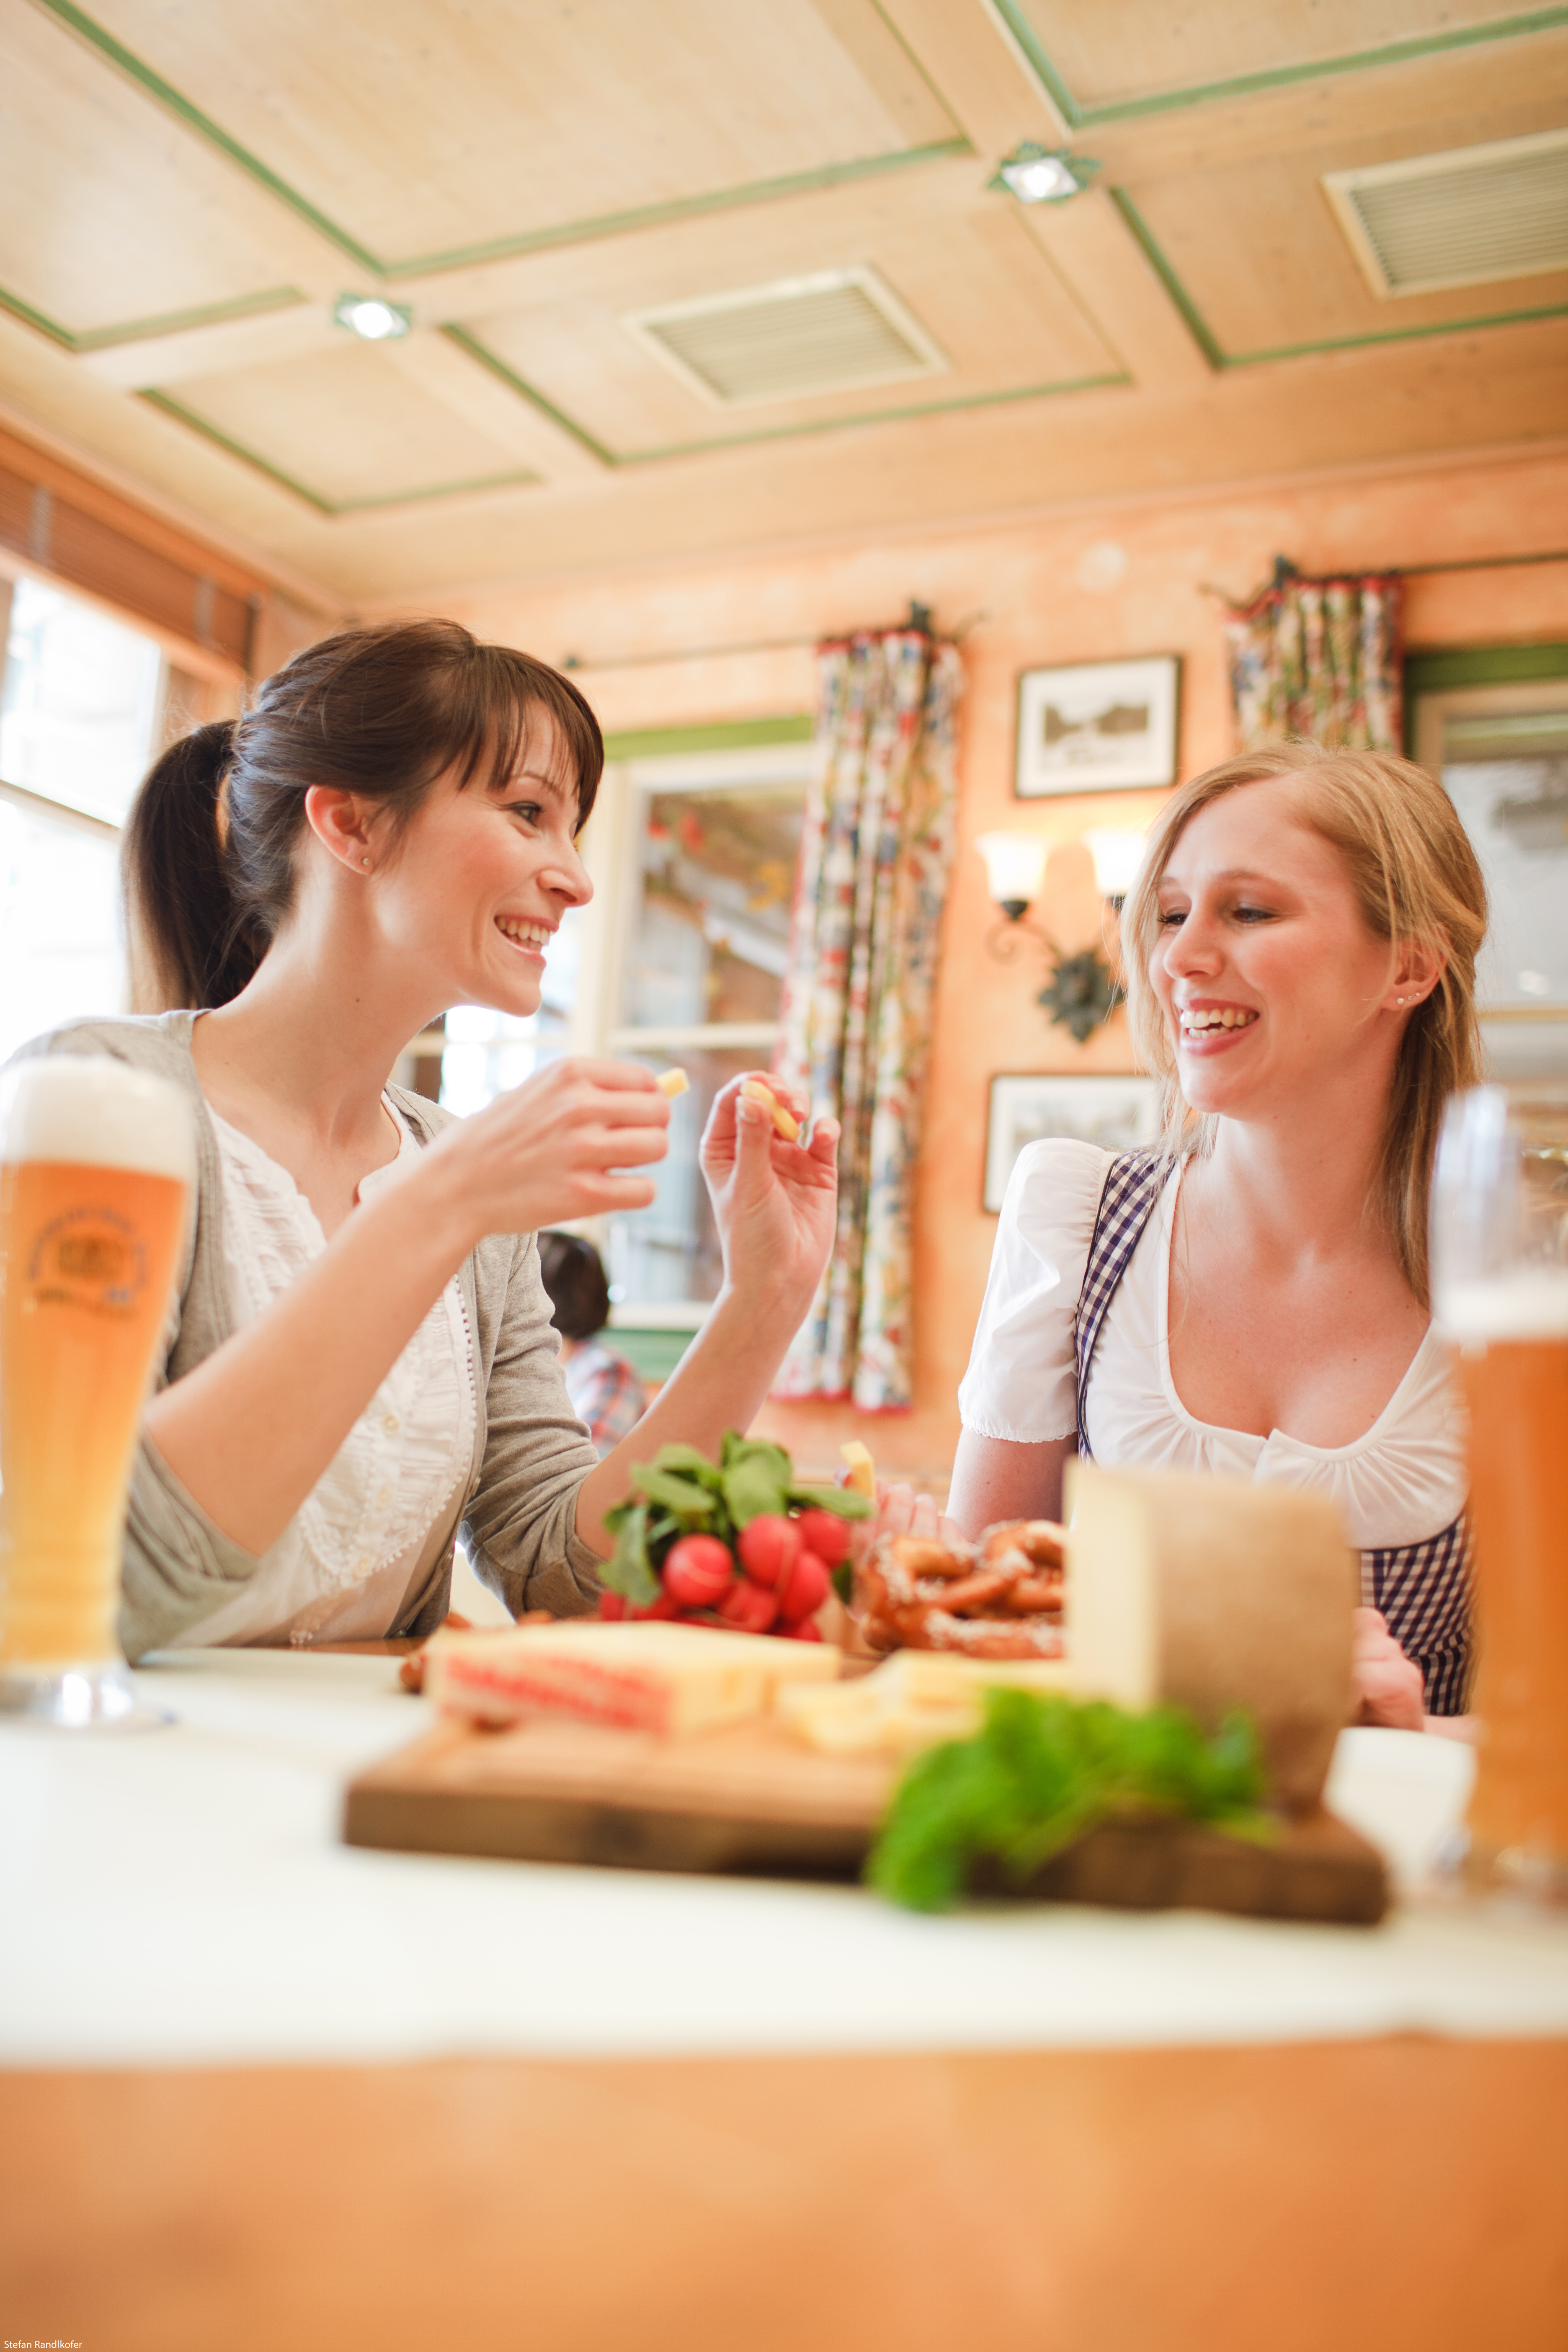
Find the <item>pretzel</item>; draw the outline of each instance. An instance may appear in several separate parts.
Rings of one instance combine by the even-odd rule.
[[[1001,1606],[1006,1613],[1018,1615],[1045,1614],[1059,1618],[1064,1608],[1065,1586],[1062,1580],[1020,1574],[1002,1600]]]
[[[983,1533],[978,1547],[981,1559],[989,1565],[1001,1563],[1002,1559],[1015,1557],[1031,1568],[1062,1570],[1065,1559],[1065,1528],[1048,1520],[1020,1520],[995,1524]]]
[[[905,1535],[891,1538],[890,1549],[892,1557],[899,1566],[913,1576],[946,1580],[965,1578],[970,1574],[973,1563],[966,1556],[956,1551],[943,1542]]]
[[[857,1612],[867,1644],[878,1652],[898,1647],[948,1651],[973,1658],[1001,1661],[1062,1657],[1064,1654],[1063,1531],[1051,1521],[1014,1521],[988,1529],[978,1546],[909,1536],[885,1536],[876,1542],[856,1572]]]

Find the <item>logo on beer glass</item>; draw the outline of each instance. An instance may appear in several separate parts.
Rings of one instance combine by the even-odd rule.
[[[132,1316],[148,1278],[145,1247],[136,1226],[110,1208],[79,1207],[67,1212],[44,1227],[36,1239],[27,1267],[29,1295],[24,1303],[24,1312],[45,1305],[71,1307],[96,1315],[120,1319]]]

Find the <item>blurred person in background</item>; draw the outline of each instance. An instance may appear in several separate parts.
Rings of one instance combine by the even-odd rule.
[[[552,1320],[562,1339],[562,1366],[569,1398],[602,1459],[630,1433],[647,1409],[648,1396],[634,1365],[599,1337],[608,1324],[610,1305],[608,1283],[599,1252],[587,1239],[552,1230],[539,1235],[541,1275],[553,1309]]]

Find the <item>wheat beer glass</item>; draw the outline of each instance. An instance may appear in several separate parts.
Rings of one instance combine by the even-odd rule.
[[[1503,1088],[1487,1086],[1457,1097],[1447,1115],[1436,1161],[1433,1202],[1434,1308],[1450,1342],[1468,1413],[1479,1661],[1473,1706],[1481,1720],[1478,1774],[1468,1818],[1472,1881],[1550,1901],[1568,1900],[1568,1170],[1560,1152],[1524,1148]]]
[[[0,1078],[0,1717],[24,1715],[73,1727],[134,1720],[140,1711],[115,1633],[127,1494],[140,1418],[170,1298],[195,1169],[190,1106],[174,1084],[110,1058],[63,1055],[27,1061]]]

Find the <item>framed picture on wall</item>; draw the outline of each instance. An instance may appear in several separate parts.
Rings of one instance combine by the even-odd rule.
[[[1158,1132],[1158,1089],[1154,1079],[1137,1076],[1085,1076],[999,1075],[990,1081],[984,1203],[985,1211],[999,1213],[1016,1160],[1026,1145],[1047,1139],[1079,1139],[1110,1151],[1126,1151],[1152,1141]]]
[[[1180,657],[1161,656],[1030,670],[1020,676],[1015,796],[1028,799],[1100,790],[1169,786],[1176,781]]]

